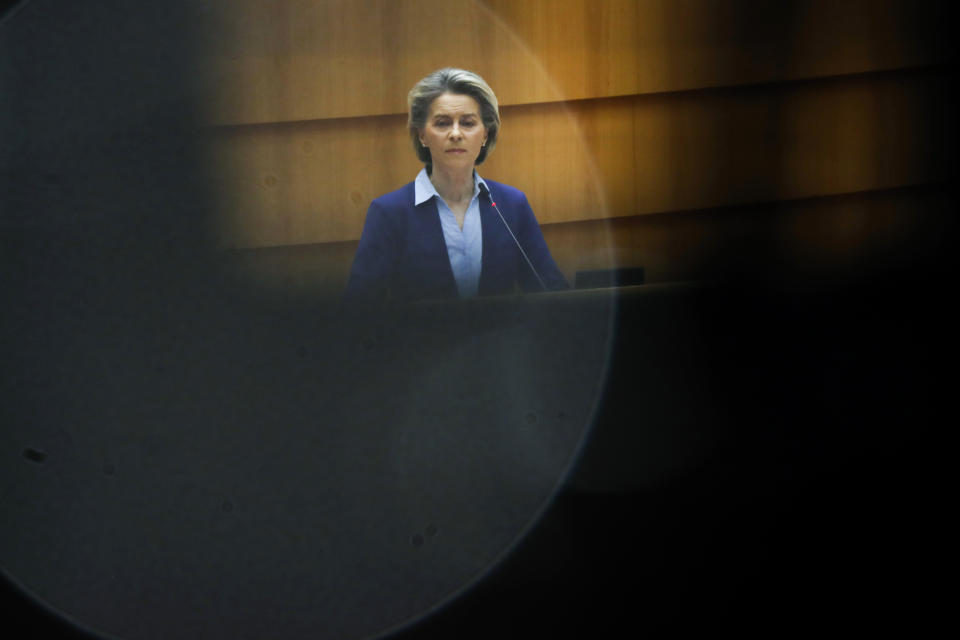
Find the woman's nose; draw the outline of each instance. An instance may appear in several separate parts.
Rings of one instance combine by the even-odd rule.
[[[451,129],[451,134],[450,132],[451,137],[456,138],[460,138],[462,135],[461,131],[456,123],[454,123]]]

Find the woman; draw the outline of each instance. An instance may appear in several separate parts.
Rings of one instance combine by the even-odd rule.
[[[369,208],[346,290],[349,297],[378,300],[388,297],[404,300],[457,297],[510,293],[519,285],[525,292],[567,288],[568,284],[552,258],[524,193],[512,187],[479,177],[474,168],[485,160],[496,144],[500,123],[497,99],[485,81],[475,73],[446,67],[427,76],[415,85],[408,95],[408,129],[416,152],[425,167],[411,184],[373,200]]]

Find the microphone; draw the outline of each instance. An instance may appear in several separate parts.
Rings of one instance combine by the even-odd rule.
[[[481,183],[481,186],[489,199],[491,204],[497,212],[501,220],[511,236],[524,259],[537,279],[543,290],[546,292],[547,288],[543,280],[537,271],[516,237],[496,203],[490,190],[485,184]]]

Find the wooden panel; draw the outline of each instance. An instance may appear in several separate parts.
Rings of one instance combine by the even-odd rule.
[[[574,109],[562,104],[545,104],[504,109],[502,132],[495,151],[479,170],[484,177],[516,186],[525,192],[534,211],[541,223],[591,218],[607,217],[608,213],[602,189],[604,185],[600,172],[594,161],[594,152],[581,127],[582,119]],[[610,153],[603,156],[620,175],[627,177],[630,165],[629,136],[619,141],[620,145],[609,149]],[[611,128],[622,133],[624,123],[612,118],[606,119],[607,111],[602,104],[598,110],[592,112],[604,134]]]
[[[490,82],[504,105],[603,97],[836,75],[931,64],[951,60],[953,41],[941,35],[947,3],[919,3],[908,0],[817,0],[717,2],[713,0],[420,0],[233,0],[208,6],[206,52],[198,67],[197,85],[202,88],[209,123],[275,122],[404,112],[406,92],[421,76],[441,66],[460,66],[478,71]]]
[[[951,140],[956,127],[949,113],[948,73],[936,72],[877,74],[791,84],[656,96],[632,100],[635,134],[634,176],[637,199],[633,212],[611,211],[615,215],[686,209],[887,188],[948,177],[952,163]],[[624,186],[611,184],[606,189],[616,191]],[[603,152],[590,140],[590,148]]]
[[[915,3],[899,1],[851,0],[836,3],[828,0],[743,0],[718,2],[714,0],[619,0],[535,1],[488,0],[493,11],[538,58],[565,98],[572,99],[673,91],[697,88],[830,76],[950,61],[953,49],[946,37],[930,37],[942,33],[941,20],[946,19],[946,3]],[[536,101],[526,95],[519,101]]]
[[[336,241],[359,237],[367,208],[372,199],[411,180],[420,167],[405,131],[405,119],[396,116],[246,127],[215,128],[207,131],[212,192],[217,200],[217,235],[220,245],[226,247],[293,245],[324,241]]]
[[[339,296],[345,289],[356,248],[357,242],[344,242],[232,251],[223,253],[225,271],[230,277],[246,286],[253,286],[267,292],[294,294],[309,296]]]
[[[353,0],[283,0],[276,2],[246,0],[226,2],[210,15],[212,37],[200,74],[200,86],[206,86],[207,121],[218,123],[259,123],[402,113],[406,111],[406,95],[412,85],[430,71],[447,65],[469,68],[486,77],[491,75],[498,63],[536,70],[524,78],[527,91],[541,99],[555,100],[559,97],[533,56],[511,32],[500,27],[484,4],[470,0],[372,0],[360,3]]]
[[[955,194],[942,184],[790,201],[543,226],[544,235],[553,255],[569,279],[579,270],[637,266],[644,267],[646,282],[653,283],[733,277],[775,277],[828,279],[884,273],[909,272],[925,262],[936,263],[950,253],[950,230],[954,228]]]
[[[946,89],[949,76],[939,71],[885,73],[774,86],[750,87],[503,108],[502,139],[480,174],[523,188],[542,223],[555,223],[889,188],[944,178],[952,172],[955,126]],[[420,167],[413,154],[402,115],[273,125],[211,128],[211,163],[219,205],[219,234],[223,245],[232,247],[272,246],[358,239],[369,200],[411,181]]]
[[[403,116],[377,117],[209,129],[211,188],[217,201],[217,236],[222,247],[276,246],[359,239],[369,201],[412,180],[422,167],[413,152]],[[521,176],[536,211],[542,203],[548,220],[576,218],[592,207],[594,217],[604,216],[596,180],[589,179],[589,154],[574,120],[562,105],[549,105],[539,112],[522,115],[510,128],[510,137],[499,143],[491,159],[503,158],[480,168],[483,176],[518,185],[511,177]],[[549,158],[549,165],[538,164]]]
[[[933,185],[885,191],[695,211],[545,225],[542,229],[553,256],[572,285],[577,270],[643,266],[648,284],[733,277],[777,276],[790,278],[831,280],[844,277],[915,273],[919,263],[937,261],[954,250],[949,244],[954,222],[955,194],[943,186]],[[234,277],[271,291],[308,295],[339,295],[345,287],[357,242],[343,242],[300,246],[242,250],[229,253],[229,266]]]

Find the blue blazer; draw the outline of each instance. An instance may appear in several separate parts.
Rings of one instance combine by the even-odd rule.
[[[399,189],[373,200],[368,210],[347,287],[347,298],[378,301],[387,298],[405,300],[432,298],[456,298],[458,294],[447,251],[435,197],[415,206],[415,190],[413,181]],[[478,295],[494,295],[514,292],[518,285],[523,291],[532,292],[543,290],[485,192],[481,191],[479,202],[482,236],[482,262]],[[548,289],[565,289],[569,286],[550,254],[536,220],[524,194],[513,187],[485,179],[494,200]]]

